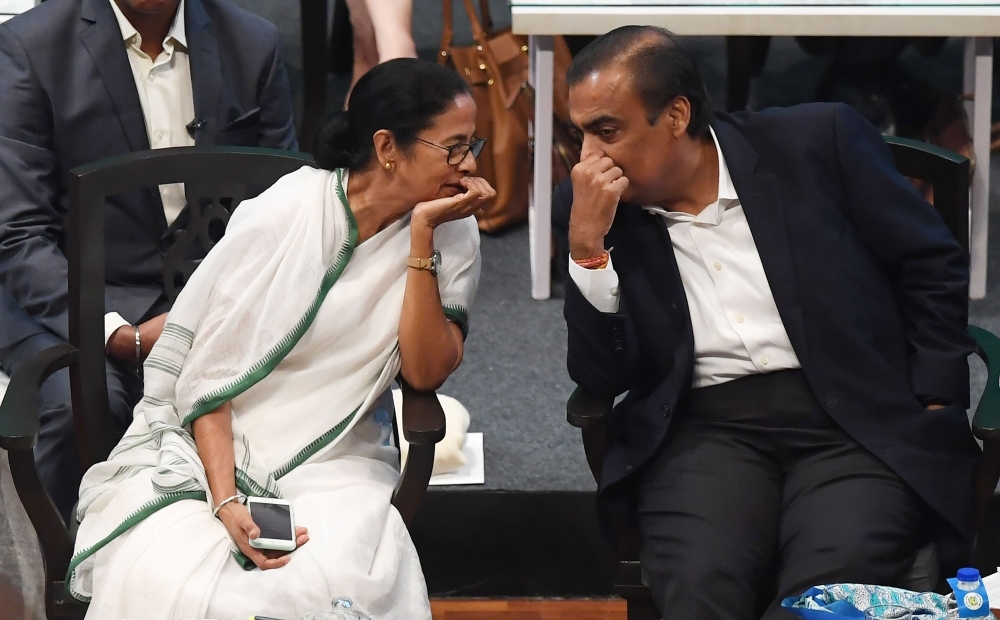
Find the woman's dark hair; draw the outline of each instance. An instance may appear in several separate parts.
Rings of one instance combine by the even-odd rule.
[[[472,94],[467,84],[454,70],[432,62],[409,58],[399,58],[377,65],[358,80],[350,96],[347,111],[333,113],[325,118],[316,135],[313,154],[317,164],[326,169],[347,168],[356,170],[365,167],[373,157],[374,145],[372,137],[379,130],[390,130],[398,146],[404,150],[413,145],[419,133],[432,125],[436,117],[447,109],[460,94]]]
[[[648,122],[653,125],[668,105],[679,96],[685,97],[691,104],[691,117],[687,132],[692,138],[707,134],[714,111],[695,58],[672,33],[665,29],[651,26],[624,26],[611,31],[589,44],[573,60],[567,73],[567,84],[571,87],[581,82],[589,75],[616,63],[623,63],[629,71],[633,87],[644,105]]]

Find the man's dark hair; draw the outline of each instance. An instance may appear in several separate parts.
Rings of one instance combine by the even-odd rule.
[[[358,80],[350,95],[347,110],[333,113],[325,118],[316,135],[313,154],[317,164],[324,169],[348,168],[352,170],[362,169],[370,163],[374,155],[373,134],[382,129],[390,131],[401,149],[409,149],[416,141],[417,134],[431,126],[438,115],[446,111],[458,95],[471,94],[469,86],[454,70],[433,62],[409,58],[399,58],[377,65]]]
[[[674,34],[665,29],[651,26],[624,26],[599,37],[587,46],[573,59],[567,74],[567,84],[571,88],[593,73],[622,62],[628,69],[632,85],[644,105],[648,122],[653,125],[668,105],[677,97],[684,96],[691,104],[691,118],[686,132],[694,138],[707,134],[714,111],[695,59]]]

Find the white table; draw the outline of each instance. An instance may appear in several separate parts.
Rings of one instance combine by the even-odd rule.
[[[4,22],[14,16],[28,10],[36,5],[39,0],[0,0],[0,22]]]
[[[533,298],[546,300],[550,295],[552,94],[553,36],[567,34],[602,34],[623,25],[638,24],[661,26],[681,35],[832,36],[953,36],[966,38],[964,79],[966,92],[974,95],[967,105],[972,127],[975,157],[979,163],[972,178],[970,230],[971,277],[970,296],[974,299],[985,297],[986,289],[990,136],[990,114],[992,98],[992,37],[1000,35],[1000,2],[981,0],[552,0],[511,0],[513,32],[530,36],[531,81],[536,90],[534,180],[529,218]]]

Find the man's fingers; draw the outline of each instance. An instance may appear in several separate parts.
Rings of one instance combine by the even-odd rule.
[[[601,176],[604,181],[608,183],[615,181],[623,176],[623,170],[619,167],[615,166],[604,172]]]
[[[604,156],[587,163],[586,168],[589,169],[598,174],[603,173],[616,166],[611,158]]]
[[[622,176],[615,180],[611,183],[611,187],[617,192],[619,196],[628,188],[629,182],[626,176]]]

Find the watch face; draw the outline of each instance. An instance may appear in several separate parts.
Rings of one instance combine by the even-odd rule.
[[[439,251],[435,250],[431,256],[431,269],[432,273],[436,276],[440,271],[441,267],[442,259],[441,255]]]

